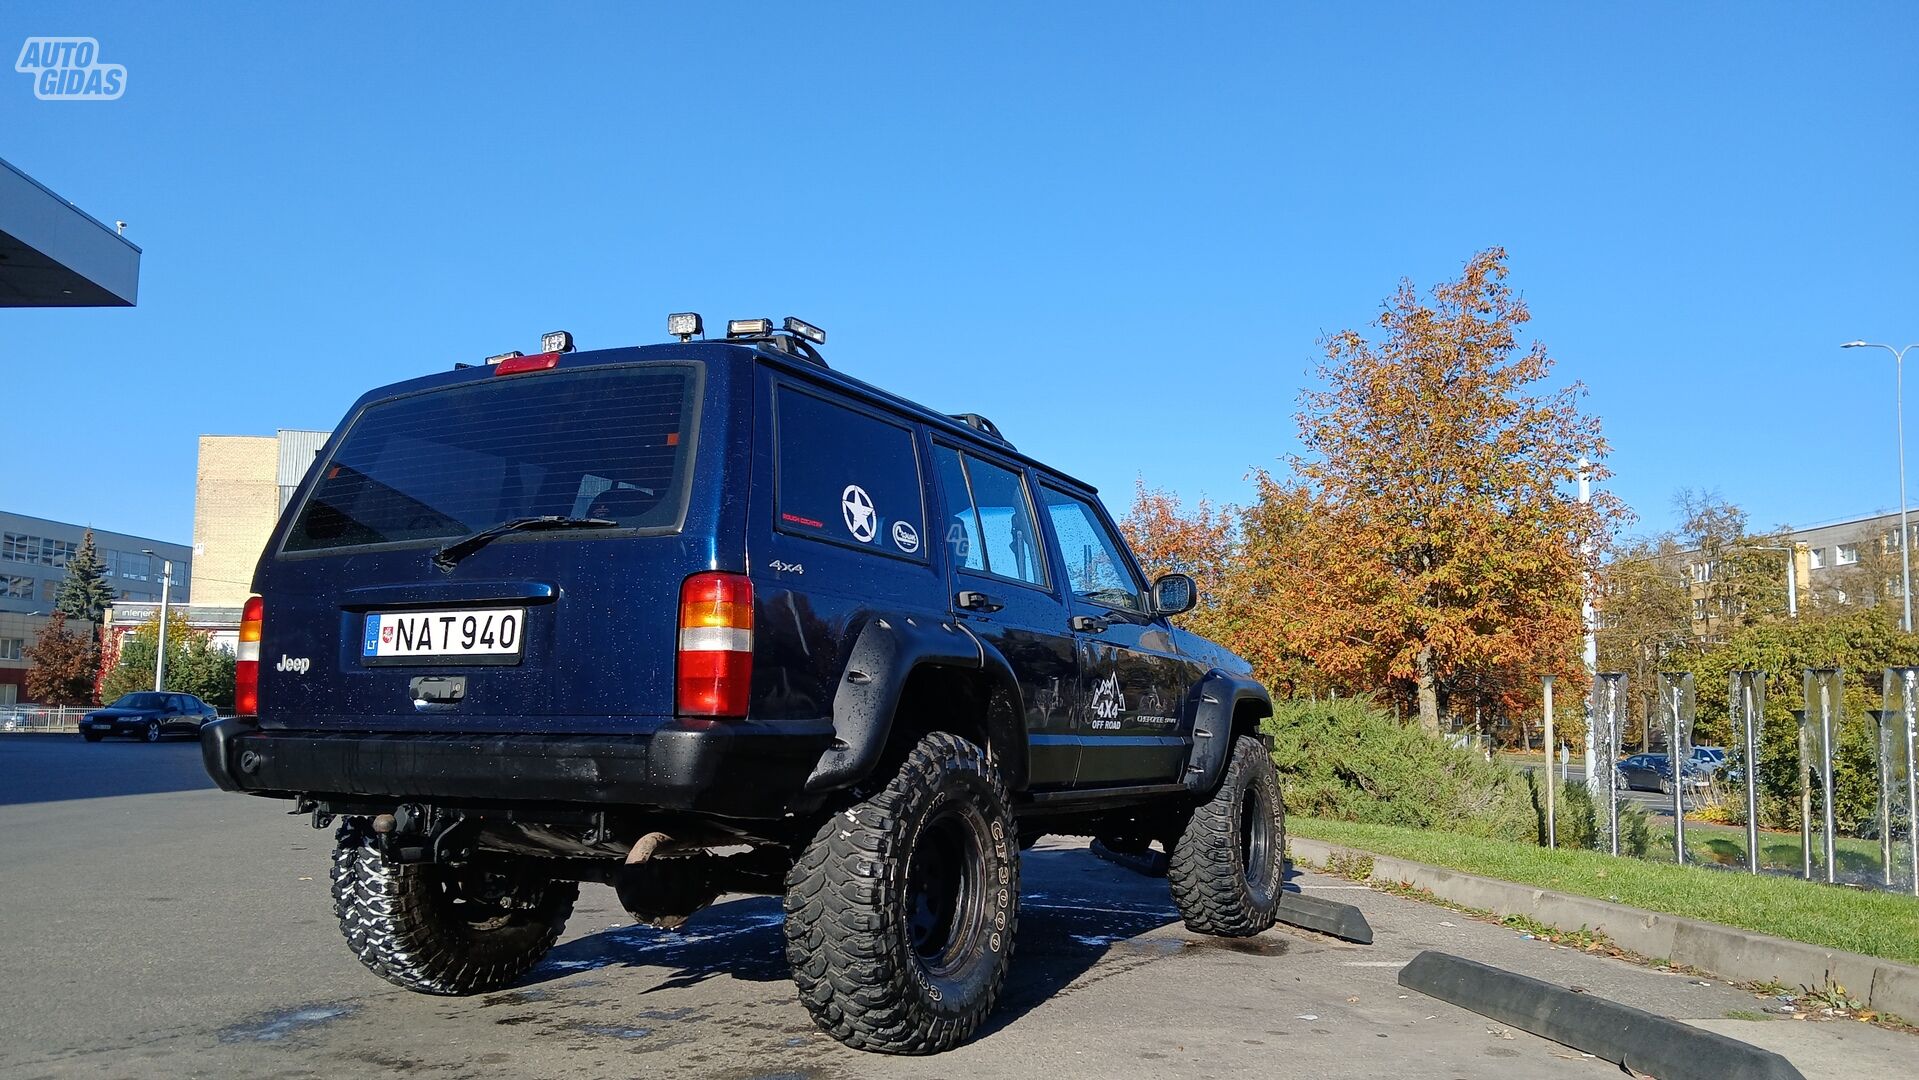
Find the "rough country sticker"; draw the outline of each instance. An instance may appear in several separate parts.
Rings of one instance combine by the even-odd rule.
[[[911,524],[901,521],[894,524],[891,529],[891,535],[894,543],[901,551],[910,554],[919,550],[920,542],[917,532]]]
[[[118,100],[124,93],[127,77],[124,65],[99,62],[100,48],[97,40],[90,37],[31,37],[26,40],[16,61],[15,71],[32,76],[34,96],[41,100]]]
[[[859,485],[848,485],[842,493],[842,511],[846,526],[855,539],[862,543],[868,543],[873,540],[877,530],[877,516],[871,499]]]

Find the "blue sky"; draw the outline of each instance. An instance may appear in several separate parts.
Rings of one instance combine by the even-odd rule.
[[[1565,380],[1582,380],[1614,446],[1612,486],[1653,529],[1669,526],[1677,487],[1716,487],[1764,524],[1827,521],[1896,504],[1891,357],[1835,348],[1842,340],[1919,341],[1919,13],[1907,4],[1771,5],[1310,5],[832,4],[805,15],[774,5],[570,6],[555,14],[483,5],[49,5],[12,1],[0,10],[0,52],[13,57],[27,35],[90,35],[129,78],[119,102],[38,102],[26,75],[0,68],[0,154],[145,248],[137,309],[0,312],[0,377],[13,452],[0,480],[5,509],[185,541],[191,532],[195,435],[330,426],[365,388],[573,331],[583,347],[658,341],[674,309],[725,317],[800,315],[827,328],[833,364],[932,406],[989,414],[1021,448],[1097,483],[1122,510],[1136,473],[1189,497],[1246,498],[1245,474],[1296,447],[1292,414],[1324,333],[1367,322],[1402,275],[1430,285],[1479,249],[1501,244]]]

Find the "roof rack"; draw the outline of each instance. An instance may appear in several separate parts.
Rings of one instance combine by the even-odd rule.
[[[1011,449],[1015,448],[992,421],[979,414],[970,412],[958,414],[949,414],[950,418],[987,437]]]

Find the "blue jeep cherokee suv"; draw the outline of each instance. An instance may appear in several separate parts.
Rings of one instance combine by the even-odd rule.
[[[1195,602],[1193,580],[1175,573],[1148,584],[1092,488],[1020,453],[983,417],[941,415],[828,368],[814,347],[825,335],[799,320],[731,322],[726,341],[700,340],[697,316],[674,317],[679,343],[575,353],[566,334],[549,335],[539,355],[514,354],[372,391],[355,404],[292,498],[258,565],[242,628],[238,715],[204,729],[204,763],[223,789],[294,800],[322,829],[340,821],[331,879],[337,914],[350,947],[372,971],[412,991],[460,995],[504,987],[535,966],[561,933],[582,881],[611,884],[637,919],[674,927],[725,891],[784,895],[787,957],[803,1003],[822,1027],[856,1048],[911,1053],[943,1050],[969,1037],[992,1007],[1011,956],[1019,904],[1019,849],[1046,833],[1095,836],[1123,852],[1164,844],[1173,896],[1192,930],[1239,937],[1269,928],[1280,896],[1284,820],[1276,776],[1258,725],[1271,703],[1241,658],[1168,622]]]

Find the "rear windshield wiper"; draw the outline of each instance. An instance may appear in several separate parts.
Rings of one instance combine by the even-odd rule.
[[[620,522],[602,518],[582,518],[559,515],[542,515],[510,519],[477,531],[441,547],[432,556],[432,563],[443,571],[450,571],[463,559],[497,538],[516,531],[619,527]]]

